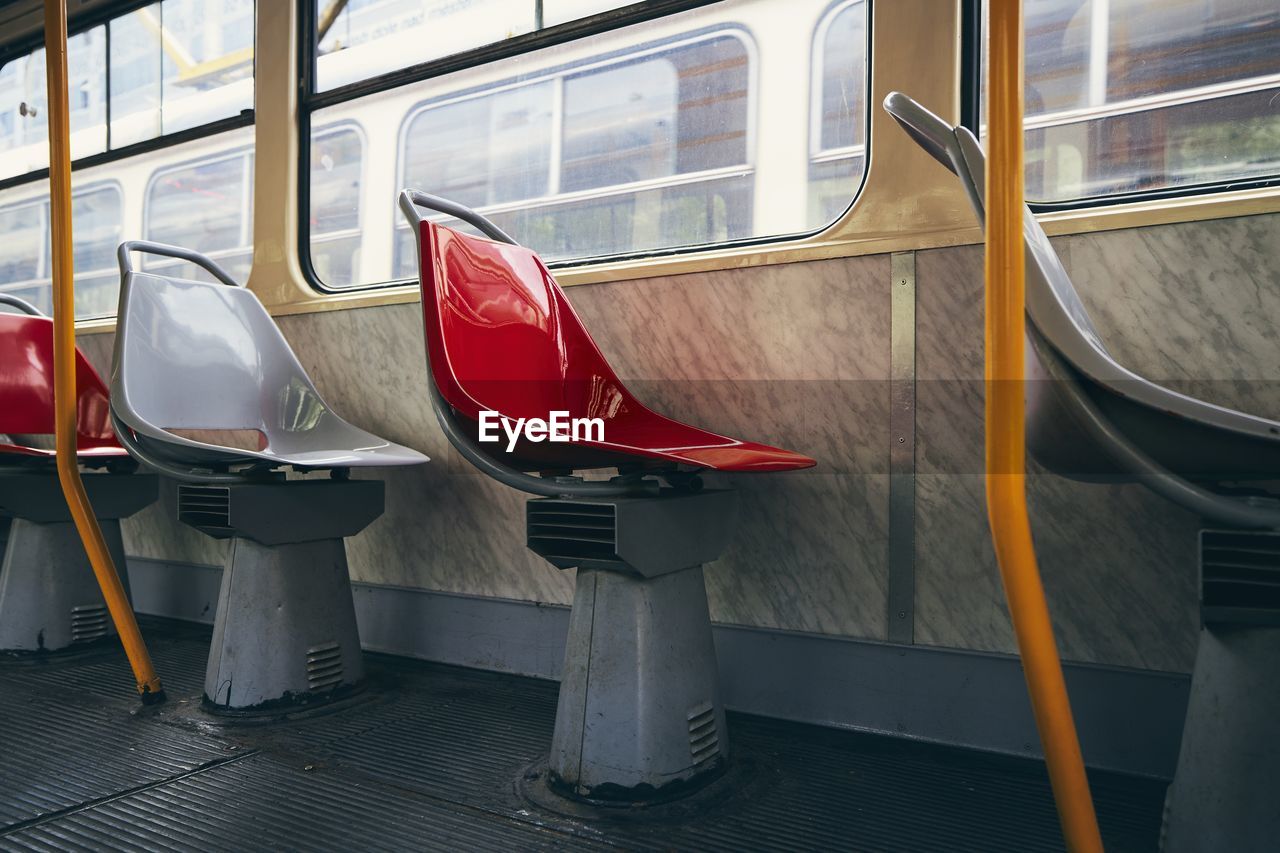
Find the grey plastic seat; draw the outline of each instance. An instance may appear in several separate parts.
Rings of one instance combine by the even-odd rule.
[[[1214,522],[1237,528],[1280,528],[1280,510],[1259,501],[1220,494],[1207,487],[1224,481],[1280,479],[1280,423],[1194,398],[1145,379],[1117,362],[1107,349],[1053,247],[1028,207],[1025,216],[1028,335],[1030,353],[1029,378],[1046,380],[1028,383],[1027,441],[1033,456],[1052,471],[1078,480],[1125,479],[1138,482]],[[965,127],[954,127],[902,93],[890,93],[884,108],[931,156],[958,176],[981,222],[985,220],[985,156],[975,135]]]
[[[257,296],[241,287],[210,259],[185,249],[146,242],[126,242],[119,247],[118,257],[122,274],[118,321],[118,339],[111,377],[111,408],[118,435],[135,456],[159,470],[187,480],[218,479],[196,469],[225,469],[245,465],[259,469],[286,466],[305,469],[416,465],[428,460],[423,454],[381,438],[344,421],[326,404]],[[129,254],[135,251],[183,259],[201,266],[221,283],[200,282],[133,270]],[[257,431],[259,449],[229,446],[178,434],[174,431]]]
[[[1275,809],[1274,780],[1280,757],[1280,682],[1274,677],[1280,652],[1280,512],[1273,497],[1240,498],[1211,490],[1214,481],[1280,479],[1280,423],[1202,401],[1153,383],[1119,364],[1107,350],[1049,240],[1028,208],[1025,213],[1029,378],[1027,392],[1027,444],[1038,460],[1059,474],[1085,480],[1114,475],[1141,483],[1227,530],[1201,530],[1199,562],[1201,632],[1177,769],[1166,799],[1162,846],[1165,853],[1272,849],[1280,832],[1280,810]],[[985,156],[971,130],[952,126],[901,93],[891,93],[883,105],[917,143],[959,177],[981,221],[985,217]]]
[[[332,701],[357,689],[363,678],[363,661],[343,539],[361,532],[384,512],[385,489],[382,480],[347,477],[351,467],[415,465],[428,457],[353,426],[328,408],[262,304],[208,258],[186,249],[145,242],[126,242],[117,251],[122,280],[111,384],[111,411],[118,439],[141,463],[177,479],[176,519],[215,538],[233,540],[224,567],[205,682],[205,707],[218,714],[274,714],[299,705]],[[133,250],[182,259],[204,268],[217,282],[208,283],[134,271],[129,260]],[[287,479],[280,467],[302,470],[331,469],[330,479]]]

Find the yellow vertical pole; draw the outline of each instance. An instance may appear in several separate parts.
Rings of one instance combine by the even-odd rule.
[[[986,175],[986,254],[985,269],[986,487],[989,521],[1007,600],[1065,840],[1071,851],[1102,851],[1102,845],[1031,536],[1025,488],[1024,336],[1025,332],[1024,202],[1022,0],[990,0],[989,121],[989,160]]]
[[[56,448],[57,469],[62,490],[134,673],[142,701],[147,704],[163,701],[164,694],[119,577],[85,491],[78,467],[76,367],[70,166],[67,54],[67,21],[66,0],[45,0],[45,34],[49,117],[48,128],[50,154],[50,213],[53,269]]]

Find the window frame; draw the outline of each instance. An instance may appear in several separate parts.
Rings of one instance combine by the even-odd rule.
[[[651,0],[621,7],[334,88],[321,93],[316,92],[315,0],[297,0],[298,77],[299,83],[297,122],[299,137],[297,164],[297,258],[305,283],[319,296],[353,295],[414,284],[413,277],[340,288],[328,286],[317,275],[311,260],[309,216],[310,204],[310,153],[312,114],[327,107],[442,76],[703,7],[711,6],[726,0]],[[634,261],[677,258],[681,256],[801,242],[818,235],[840,221],[857,202],[865,186],[869,168],[865,168],[841,217],[816,229],[803,229],[789,233],[552,262],[546,265],[552,270],[581,269]],[[750,57],[748,150],[749,164],[755,166],[754,135],[758,124],[756,105],[759,89],[757,52],[754,33],[739,21],[692,29],[674,39],[678,41],[708,30],[738,29],[745,34]],[[871,69],[874,0],[864,0],[866,20],[864,55],[867,70]],[[864,79],[864,126],[870,129],[871,89],[869,72]],[[397,170],[399,174],[402,140],[397,140]],[[871,143],[869,132],[864,156],[869,164]],[[392,255],[398,231],[393,227],[391,235]],[[620,49],[596,59],[627,51]],[[407,117],[402,123],[401,134],[408,125]]]
[[[1280,171],[1272,174],[1246,179],[1227,179],[1048,202],[1026,200],[1027,205],[1035,214],[1064,213],[1111,208],[1150,202],[1167,201],[1213,195],[1227,196],[1249,191],[1280,188]],[[983,0],[962,0],[962,66],[960,70],[962,113],[962,120],[977,134],[984,105],[982,101],[984,74],[982,40]],[[1112,115],[1125,115],[1132,111],[1118,109],[1112,114],[1104,104],[1095,120],[1104,120]],[[1207,98],[1195,98],[1181,103],[1189,103]],[[1117,109],[1129,101],[1116,103]],[[1172,102],[1166,108],[1180,105]]]
[[[238,114],[158,136],[76,159],[70,164],[73,172],[152,152],[238,128],[250,126],[254,123],[254,107],[248,107]],[[124,17],[159,0],[131,0],[127,3],[114,4],[104,9],[95,9],[82,15],[75,15],[68,25],[68,38]],[[0,50],[0,70],[14,60],[30,54],[44,46],[42,33],[14,42]],[[49,178],[49,168],[43,168],[0,180],[0,191]],[[111,48],[110,27],[106,26],[105,33],[107,60],[104,85],[110,92],[110,52]],[[110,130],[112,118],[108,96],[105,120],[107,145],[110,146]],[[254,84],[256,89],[257,36],[255,10],[254,55]],[[271,0],[254,0],[256,10],[256,2],[271,2]]]

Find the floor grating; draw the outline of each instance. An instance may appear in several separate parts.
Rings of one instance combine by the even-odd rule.
[[[1063,848],[1045,770],[1038,762],[742,715],[729,718],[733,770],[696,804],[600,819],[544,809],[522,795],[522,778],[548,748],[556,704],[555,683],[369,654],[370,685],[362,698],[335,713],[265,726],[219,726],[197,709],[210,631],[184,623],[145,620],[146,635],[172,701],[158,710],[139,711],[123,656],[113,647],[54,664],[0,664],[0,850],[349,850],[382,849],[490,850],[599,849],[656,850],[1056,851]],[[1091,780],[1108,851],[1155,851],[1164,789],[1162,782],[1096,773]]]

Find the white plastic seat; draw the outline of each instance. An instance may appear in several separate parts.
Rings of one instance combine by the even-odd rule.
[[[424,454],[378,437],[345,421],[326,404],[262,304],[208,258],[185,249],[146,242],[122,243],[118,255],[122,275],[115,356],[111,377],[111,410],[123,442],[145,463],[185,479],[209,479],[190,469],[250,465],[258,469],[286,466],[307,469],[413,465],[428,461]],[[133,250],[187,260],[202,267],[222,283],[201,282],[133,270],[129,259]],[[234,447],[179,434],[177,430],[206,431],[257,431],[259,448]]]

